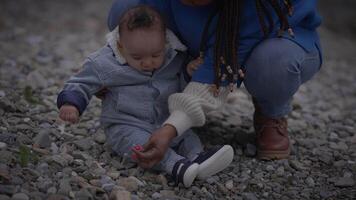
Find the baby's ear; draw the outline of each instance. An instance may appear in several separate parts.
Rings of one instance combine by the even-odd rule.
[[[119,42],[121,41],[117,41],[117,48],[122,49],[123,47],[121,43]]]

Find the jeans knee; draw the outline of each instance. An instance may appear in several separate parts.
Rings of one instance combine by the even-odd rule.
[[[289,40],[276,38],[267,40],[255,48],[246,63],[246,75],[244,83],[247,89],[252,96],[268,100],[272,99],[278,101],[283,101],[290,98],[297,90],[300,84],[300,64],[303,59],[304,50]]]

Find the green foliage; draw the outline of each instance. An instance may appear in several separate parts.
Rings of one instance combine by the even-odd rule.
[[[38,98],[37,98],[33,95],[33,91],[31,87],[30,86],[26,86],[24,90],[24,96],[26,101],[31,104],[39,104],[40,102]]]
[[[18,160],[20,164],[22,167],[26,167],[27,166],[29,162],[37,163],[38,161],[39,160],[37,155],[28,147],[24,145],[21,145],[19,149]]]

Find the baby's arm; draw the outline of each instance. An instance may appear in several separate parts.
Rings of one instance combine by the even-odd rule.
[[[77,74],[73,76],[66,82],[64,87],[58,96],[57,101],[57,106],[60,110],[59,116],[62,120],[67,121],[74,123],[78,122],[79,116],[83,113],[91,98],[94,94],[104,87],[104,85],[97,70],[98,68],[96,62],[88,58],[83,65],[83,69]]]

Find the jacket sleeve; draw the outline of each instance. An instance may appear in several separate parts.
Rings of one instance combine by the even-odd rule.
[[[63,89],[58,96],[57,101],[57,107],[59,108],[65,104],[70,104],[75,106],[78,110],[81,115],[89,103],[92,96],[94,94],[104,87],[103,81],[101,79],[96,69],[96,63],[92,60],[88,58],[83,65],[83,69],[77,74],[71,77],[65,84]]]
[[[222,106],[226,99],[230,91],[227,87],[221,87],[220,92],[218,97],[214,97],[210,90],[210,84],[206,84],[197,82],[190,82],[187,86],[182,93],[176,93],[170,96],[168,100],[170,115],[166,121],[162,124],[169,124],[175,127],[177,131],[177,135],[181,135],[187,130],[192,127],[196,127],[204,125],[206,121],[206,117],[210,112],[215,110]]]

